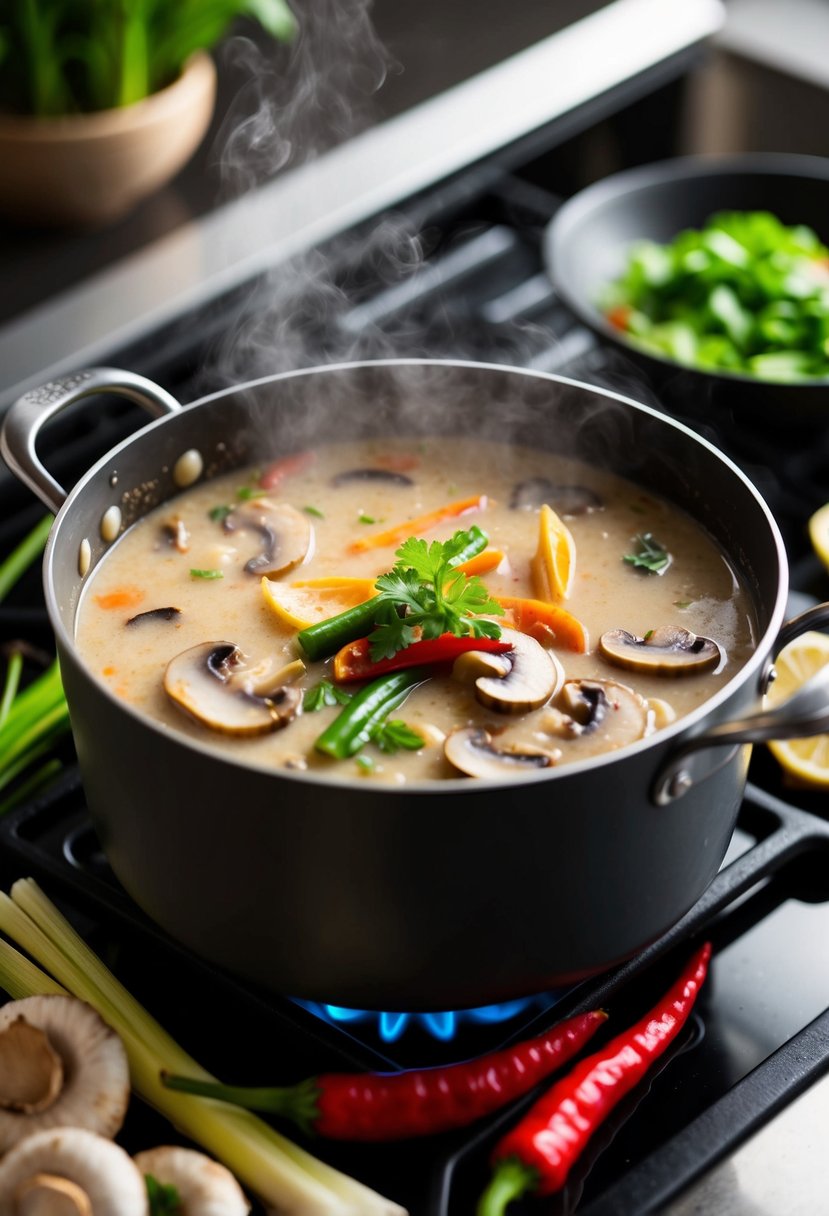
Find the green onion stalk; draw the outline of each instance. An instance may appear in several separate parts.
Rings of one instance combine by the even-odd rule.
[[[207,1081],[215,1079],[193,1060],[101,962],[32,879],[23,879],[12,885],[10,897],[0,891],[0,931],[47,970],[43,971],[6,941],[0,939],[0,986],[15,1000],[29,995],[68,992],[91,1005],[121,1038],[127,1052],[133,1089],[181,1131],[222,1162],[268,1205],[295,1216],[406,1216],[401,1207],[313,1156],[251,1113],[234,1105],[166,1089],[161,1080],[162,1073],[179,1073]]]
[[[7,647],[8,661],[0,698],[0,794],[17,781],[13,792],[0,800],[0,815],[25,798],[29,797],[55,776],[61,763],[49,755],[55,744],[69,729],[69,718],[57,661],[53,662],[20,692],[25,645],[12,643]],[[0,565],[0,602],[6,596],[22,575],[42,553],[53,522],[51,515],[41,520]],[[33,773],[31,768],[37,760],[45,760]]]

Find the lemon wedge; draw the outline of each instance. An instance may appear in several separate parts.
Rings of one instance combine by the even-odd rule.
[[[263,577],[261,581],[262,594],[267,605],[283,623],[294,629],[301,630],[333,616],[370,598],[374,591],[374,580],[356,579],[311,580],[290,585]]]
[[[813,675],[829,662],[829,635],[813,631],[804,634],[787,645],[775,661],[777,679],[770,687],[766,700],[771,708],[792,695]],[[829,733],[807,738],[770,742],[768,746],[785,771],[788,779],[794,785],[829,788]],[[824,559],[829,565],[829,544],[827,544],[827,555]]]
[[[531,562],[534,590],[538,599],[552,602],[566,598],[569,594],[575,572],[576,554],[575,544],[572,535],[555,511],[546,504],[541,507],[539,519],[539,537],[537,551]]]
[[[815,551],[825,566],[829,569],[829,502],[811,516],[808,527],[811,541]]]

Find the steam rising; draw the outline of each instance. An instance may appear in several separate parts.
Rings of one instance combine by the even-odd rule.
[[[224,329],[198,390],[235,385],[280,372],[333,363],[396,358],[455,358],[532,367],[541,345],[556,347],[556,339],[534,319],[532,307],[487,328],[463,313],[462,297],[453,292],[451,312],[441,297],[434,267],[454,251],[429,247],[438,239],[407,214],[387,214],[379,221],[280,264],[249,289],[234,321]],[[291,49],[258,46],[246,38],[235,39],[228,48],[230,65],[247,80],[220,134],[222,177],[227,191],[236,195],[321,154],[377,121],[376,95],[394,64],[371,27],[370,0],[292,0],[301,32]],[[547,417],[546,445],[566,451],[577,431],[587,458],[612,464],[622,447],[630,449],[631,425],[626,409],[577,391],[558,390],[555,412],[531,409],[535,428]],[[383,402],[373,400],[371,415],[375,424],[422,435],[455,430],[446,420],[447,399],[434,374],[400,368],[395,389]],[[535,394],[533,378],[512,377],[509,392],[494,401],[451,402],[459,429],[473,424],[480,435],[529,443],[523,397]],[[280,443],[332,433],[332,412],[366,423],[361,408],[350,409],[331,377],[323,377],[310,395],[300,386],[283,385],[278,392],[283,401],[299,396],[302,418],[285,430],[287,410],[280,410]],[[621,360],[603,372],[606,387],[643,400],[642,378]],[[491,228],[494,241],[481,250],[481,261],[509,255],[509,233]],[[262,393],[251,394],[258,429],[264,422]],[[472,255],[466,273],[474,275],[478,268]],[[542,393],[549,404],[550,385]]]
[[[285,167],[310,161],[332,146],[360,132],[375,119],[373,99],[394,64],[375,34],[369,13],[372,0],[290,0],[300,30],[289,49],[237,36],[224,47],[224,66],[245,81],[223,123],[216,141],[222,179],[226,193],[236,195],[264,182]]]

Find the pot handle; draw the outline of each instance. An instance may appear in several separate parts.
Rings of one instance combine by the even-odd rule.
[[[665,806],[687,793],[691,788],[729,763],[741,745],[807,737],[829,732],[829,663],[806,682],[786,701],[777,706],[735,721],[721,723],[683,741],[658,774],[652,790],[652,799],[658,806]],[[829,603],[821,603],[805,611],[783,625],[773,648],[774,657],[792,640],[807,630],[829,626]],[[727,754],[712,762],[700,763],[698,751],[728,746]]]
[[[58,513],[68,494],[45,468],[36,454],[36,443],[40,430],[51,418],[70,405],[86,397],[103,393],[114,393],[124,396],[145,408],[155,417],[176,412],[182,408],[179,402],[165,390],[146,378],[131,372],[107,368],[93,368],[57,379],[27,392],[10,407],[0,433],[0,453],[11,470],[51,511]]]

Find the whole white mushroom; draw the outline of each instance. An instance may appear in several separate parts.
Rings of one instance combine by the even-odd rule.
[[[224,1166],[197,1151],[175,1146],[162,1146],[137,1154],[134,1160],[141,1173],[152,1177],[161,1184],[175,1187],[181,1204],[181,1216],[247,1216],[250,1207],[236,1179]]]
[[[85,1129],[64,1127],[39,1131],[18,1143],[0,1163],[0,1212],[5,1216],[149,1216],[149,1206],[144,1176],[126,1152],[113,1142]]]
[[[81,1127],[111,1139],[123,1125],[130,1094],[129,1064],[121,1039],[90,1005],[66,995],[43,995],[11,1002],[0,1008],[0,1154],[36,1131],[57,1127]]]

